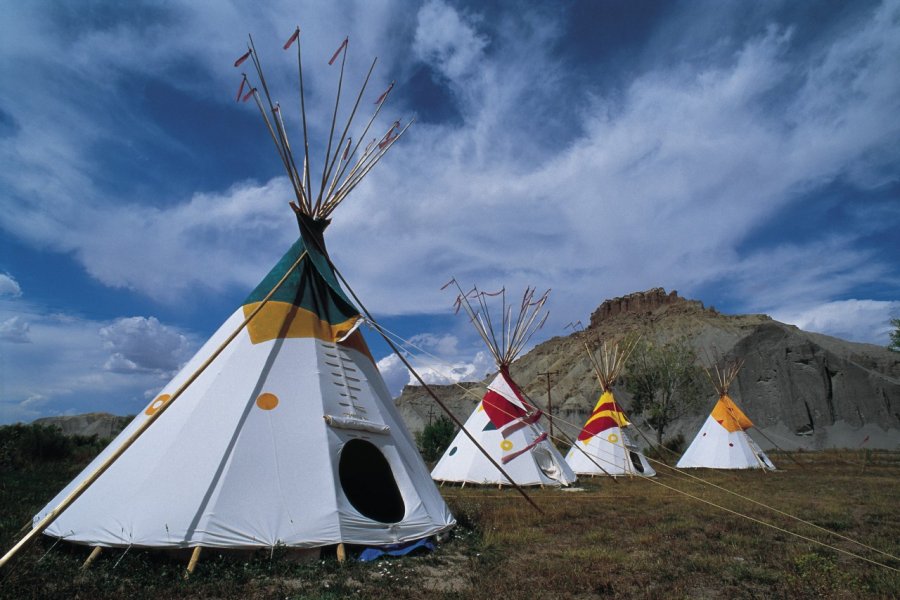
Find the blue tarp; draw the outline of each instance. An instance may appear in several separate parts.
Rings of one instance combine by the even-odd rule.
[[[367,562],[375,560],[385,555],[396,556],[404,556],[413,552],[419,549],[429,552],[433,551],[435,547],[432,541],[428,538],[423,538],[412,542],[365,548],[360,554],[358,558],[359,562]]]

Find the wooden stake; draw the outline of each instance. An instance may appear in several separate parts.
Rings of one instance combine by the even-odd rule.
[[[538,373],[537,376],[545,375],[547,380],[547,386],[548,398],[547,402],[548,412],[550,416],[549,420],[549,436],[554,439],[553,424],[553,415],[551,391],[551,376],[558,375],[559,371],[549,371],[544,373]]]
[[[193,550],[187,567],[185,572],[183,576],[184,579],[188,579],[195,569],[201,552],[202,548],[201,546],[196,546]]]
[[[102,546],[95,546],[92,551],[86,559],[82,565],[81,570],[87,570],[100,554],[102,550]]]
[[[338,562],[342,565],[346,560],[346,551],[344,543],[339,543],[337,547],[336,553]]]

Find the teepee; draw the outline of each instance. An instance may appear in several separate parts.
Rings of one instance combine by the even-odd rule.
[[[374,113],[355,145],[347,134],[368,82],[368,74],[341,136],[328,139],[320,183],[313,185],[300,63],[300,81],[304,156],[303,169],[297,169],[279,106],[271,101],[252,38],[247,52],[235,65],[252,58],[263,95],[244,77],[238,98],[255,99],[296,195],[291,203],[299,228],[299,239],[186,365],[97,458],[34,517],[35,530],[69,541],[100,547],[228,548],[315,547],[336,544],[383,545],[422,539],[452,527],[455,523],[398,413],[358,327],[363,317],[341,286],[322,237],[332,212],[404,132],[396,123],[361,151],[360,146],[391,89],[376,99]],[[347,49],[346,39],[341,46],[340,89]],[[285,48],[297,40],[299,28]]]
[[[597,356],[588,349],[588,354],[601,388],[601,396],[565,459],[578,475],[633,475],[652,476],[656,474],[646,458],[633,443],[625,429],[630,424],[615,398],[612,386],[621,373],[629,356],[635,347],[635,343],[608,346],[604,341]]]
[[[739,371],[742,363],[735,363],[722,369],[715,365],[715,378],[707,369],[707,374],[719,395],[718,401],[698,433],[677,464],[678,468],[746,469],[755,468],[774,470],[775,466],[765,454],[746,432],[753,424],[728,395],[729,388]]]
[[[468,294],[460,293],[455,305],[464,308],[492,355],[499,370],[484,396],[465,423],[464,428],[507,472],[514,482],[520,486],[543,485],[567,485],[575,481],[576,477],[539,423],[542,412],[529,402],[509,374],[509,367],[525,346],[533,333],[542,326],[547,317],[546,313],[539,319],[542,309],[548,298],[549,291],[535,301],[533,288],[527,288],[517,309],[506,303],[505,289],[495,294],[481,292],[476,288]],[[436,481],[449,482],[504,485],[509,483],[469,437],[460,430],[432,471],[431,475]],[[502,306],[497,330],[492,319],[487,298],[500,295]],[[472,308],[469,297],[476,299],[479,309]]]

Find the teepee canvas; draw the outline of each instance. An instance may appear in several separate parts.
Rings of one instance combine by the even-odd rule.
[[[324,161],[321,185],[311,186],[308,142],[303,170],[297,170],[278,107],[250,85],[246,98],[254,98],[272,136],[297,197],[291,202],[299,228],[299,239],[192,359],[115,440],[91,464],[34,517],[36,527],[96,470],[106,468],[46,529],[44,533],[74,542],[97,546],[192,547],[247,548],[276,546],[313,547],[343,543],[378,545],[417,540],[448,529],[455,523],[397,412],[358,327],[362,317],[341,286],[325,247],[323,234],[333,210],[403,132],[396,124],[361,153],[346,135],[353,117]],[[253,45],[241,60],[252,59],[264,88],[263,75]],[[384,103],[386,92],[377,99],[376,116]]]
[[[498,293],[503,298],[499,332],[495,330],[486,299],[491,295],[475,289],[469,295],[461,292],[456,304],[464,308],[495,359],[499,372],[489,386],[486,393],[464,425],[464,429],[472,435],[494,460],[501,464],[515,483],[521,486],[538,485],[567,485],[575,481],[576,477],[539,423],[542,412],[529,402],[509,374],[509,366],[526,344],[533,332],[541,327],[547,314],[539,322],[538,318],[548,295],[534,301],[534,289],[527,289],[516,314],[506,303],[504,290]],[[432,477],[437,481],[503,485],[509,483],[469,437],[460,430],[432,471]],[[474,309],[469,301],[470,296],[477,300],[479,310]]]
[[[740,369],[740,364],[734,364],[724,369],[715,368],[716,378],[707,371],[719,395],[718,401],[696,436],[677,464],[678,468],[746,469],[755,468],[774,470],[775,466],[748,434],[747,430],[753,426],[752,422],[737,406],[728,394],[729,387]]]
[[[633,475],[652,476],[656,473],[645,457],[634,444],[625,429],[630,424],[614,396],[612,385],[621,372],[635,344],[608,347],[604,342],[600,349],[598,358],[589,349],[589,355],[601,388],[601,395],[596,405],[566,457],[568,463],[578,475]]]

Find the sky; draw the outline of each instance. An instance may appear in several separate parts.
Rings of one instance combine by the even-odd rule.
[[[6,4],[0,33],[0,424],[95,410],[130,415],[141,409],[244,299],[299,235],[289,206],[291,188],[254,104],[234,101],[244,68],[233,67],[252,34],[274,98],[281,101],[290,134],[300,136],[295,53],[281,47],[299,24],[313,158],[321,166],[340,70],[327,61],[347,36],[346,99],[358,90],[374,56],[378,58],[356,126],[362,126],[379,93],[396,81],[377,124],[383,131],[396,119],[416,122],[334,214],[326,238],[332,259],[382,326],[416,346],[415,361],[432,382],[481,378],[494,367],[470,324],[452,308],[455,295],[441,288],[450,278],[488,290],[550,289],[550,318],[532,342],[567,333],[565,324],[588,318],[602,300],[660,286],[728,314],[763,313],[805,329],[861,342],[887,345],[890,318],[900,315],[900,1],[636,1],[452,2],[447,0],[330,2],[158,1],[62,3],[40,0]],[[365,332],[391,391],[398,392],[410,376],[371,329]]]

